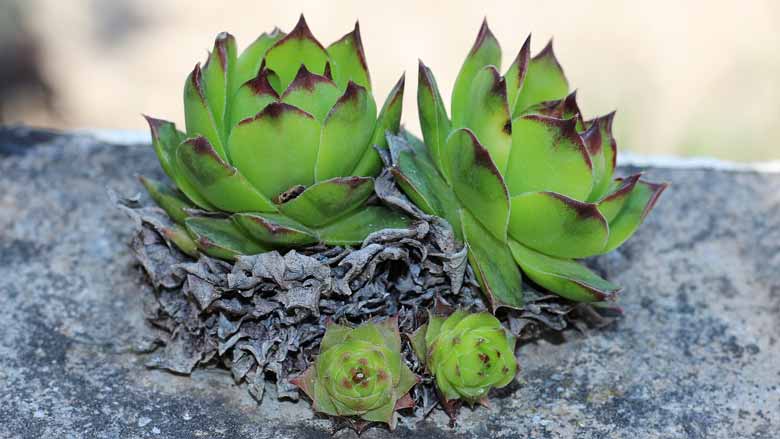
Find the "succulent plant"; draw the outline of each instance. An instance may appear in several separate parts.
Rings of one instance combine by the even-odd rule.
[[[503,327],[496,317],[487,312],[471,313],[461,310],[457,310],[447,317],[430,314],[428,323],[421,326],[411,337],[413,348],[430,373],[434,375],[436,384],[444,401],[462,400],[470,404],[485,400],[490,389],[504,387],[514,379],[517,371],[517,362],[514,354],[515,340]]]
[[[302,18],[288,35],[278,30],[263,34],[239,55],[234,38],[226,33],[219,34],[204,66],[196,65],[183,87],[186,134],[177,130],[173,123],[147,117],[155,150],[162,167],[179,190],[170,188],[152,180],[142,180],[153,198],[179,226],[170,230],[169,237],[183,251],[193,254],[198,250],[227,260],[237,255],[259,253],[272,248],[297,246],[320,242],[335,245],[359,243],[372,231],[390,227],[404,227],[407,218],[381,207],[365,205],[373,191],[374,177],[382,167],[375,147],[386,147],[385,132],[399,129],[404,84],[403,77],[391,91],[378,117],[358,27],[326,48],[317,41]]]
[[[499,72],[501,48],[485,22],[457,77],[452,94],[452,119],[448,117],[433,74],[421,61],[419,68],[418,105],[424,144],[412,136],[390,136],[393,172],[399,185],[422,211],[447,218],[459,236],[468,243],[470,262],[492,306],[522,307],[522,279],[517,264],[532,281],[570,300],[590,302],[604,301],[619,289],[575,260],[614,250],[631,236],[649,213],[666,185],[646,182],[637,175],[615,179],[616,143],[611,131],[614,113],[590,120],[584,120],[550,43],[536,57],[530,58],[530,35],[503,77]]]
[[[388,424],[391,429],[396,425],[396,410],[412,407],[414,403],[408,392],[418,382],[418,378],[404,363],[401,356],[401,341],[396,318],[390,318],[378,323],[365,323],[355,328],[332,323],[328,325],[320,346],[320,352],[313,364],[303,374],[292,381],[312,400],[315,411],[352,420],[359,431],[368,422],[379,422]]]

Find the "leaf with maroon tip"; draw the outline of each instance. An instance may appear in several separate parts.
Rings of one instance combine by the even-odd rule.
[[[446,172],[442,164],[442,156],[451,127],[439,90],[432,72],[420,60],[419,65],[417,98],[420,123],[425,143],[437,168],[447,180]]]
[[[570,119],[574,118],[576,121],[576,130],[580,132],[586,129],[576,98],[577,91],[575,90],[564,99],[542,102],[532,106],[525,111],[526,114],[536,114],[559,119]]]
[[[509,200],[507,191],[500,173],[496,167],[487,149],[482,146],[470,130],[463,128],[453,132],[448,139],[444,156],[444,160],[454,193],[463,206],[498,240],[503,243],[506,239],[507,227],[509,217]]]
[[[357,21],[353,31],[343,36],[342,38],[328,46],[327,51],[330,56],[333,79],[340,89],[345,89],[350,80],[370,91],[371,89],[371,83],[360,34],[359,24]]]
[[[659,184],[639,180],[634,187],[620,212],[609,224],[610,230],[609,239],[604,248],[600,253],[606,253],[615,249],[632,236],[652,209],[663,191],[669,186],[665,183]]]
[[[195,208],[192,204],[182,196],[171,188],[156,180],[140,176],[139,179],[155,203],[166,212],[171,219],[177,223],[183,224],[185,219],[189,216],[185,209]]]
[[[560,65],[555,56],[551,40],[541,52],[530,60],[525,78],[517,98],[514,109],[513,116],[522,115],[528,107],[541,102],[560,99],[568,95],[568,82]]]
[[[204,136],[214,148],[222,159],[226,159],[225,149],[222,139],[222,131],[207,102],[201,69],[199,63],[186,80],[184,90],[184,108],[187,133],[188,137]]]
[[[373,194],[374,182],[372,178],[360,177],[340,177],[316,183],[310,186],[299,195],[291,200],[279,205],[281,212],[306,226],[314,228],[322,227],[338,218],[346,215],[363,205],[368,198]]]
[[[608,195],[599,200],[597,204],[599,210],[608,222],[611,222],[620,212],[631,195],[636,184],[641,176],[641,174],[635,174],[624,179],[617,179],[614,181],[618,183],[617,188]]]
[[[369,146],[376,122],[376,105],[372,96],[365,88],[350,81],[345,91],[327,115],[323,124],[316,164],[315,175],[316,181],[321,181],[337,177],[348,176],[358,163]]]
[[[237,50],[234,36],[222,31],[216,38],[213,50],[210,54],[208,59],[203,67],[203,86],[207,103],[210,109],[222,139],[225,139],[230,127],[226,126],[227,121],[228,101],[237,87],[235,75],[235,71],[237,60]]]
[[[592,166],[589,155],[581,138],[576,132],[576,119],[563,120],[537,115],[529,115],[514,119],[512,125],[512,148],[505,178],[511,195],[515,195],[527,192],[547,191],[556,192],[577,199],[585,199],[590,194],[593,183]]]
[[[360,245],[369,234],[386,229],[404,229],[409,227],[411,223],[410,219],[399,213],[381,206],[367,206],[339,219],[317,231],[321,241],[328,245]]]
[[[197,258],[199,254],[198,246],[189,233],[182,225],[176,223],[171,226],[160,229],[160,232],[167,241],[172,244],[182,252],[193,258]]]
[[[529,34],[515,59],[504,76],[506,82],[507,98],[510,114],[514,115],[517,98],[525,80],[530,60],[530,51],[531,35]]]
[[[511,197],[511,212],[509,224],[509,235],[520,243],[548,255],[564,258],[583,258],[597,254],[603,249],[609,234],[607,223],[595,204],[583,203],[554,192],[530,192]]]
[[[271,103],[253,118],[244,120],[233,129],[228,144],[232,162],[253,186],[270,199],[294,186],[301,185],[308,186],[314,182],[314,172],[320,135],[320,124],[312,115],[286,103]]]
[[[590,302],[601,301],[611,298],[619,291],[619,287],[605,280],[584,266],[572,260],[552,257],[536,251],[510,239],[509,247],[517,263],[522,269],[526,276],[539,285],[565,298],[579,302]]]
[[[462,232],[459,213],[460,205],[454,193],[439,172],[428,154],[424,144],[407,132],[406,136],[400,135],[388,135],[388,141],[393,163],[391,170],[396,182],[413,203],[425,213],[442,217],[450,223],[456,236],[461,239]]]
[[[251,239],[228,218],[194,217],[190,217],[185,221],[186,228],[192,235],[201,251],[212,257],[227,260],[232,260],[241,255],[251,255],[266,252],[266,248]]]
[[[275,247],[279,246],[288,247],[312,244],[318,242],[318,238],[304,226],[283,215],[266,213],[265,214],[255,213],[238,213],[231,216],[235,223],[254,239],[265,244]]]
[[[316,39],[311,32],[302,14],[298,22],[293,30],[274,44],[267,52],[265,58],[266,66],[277,73],[281,81],[280,85],[284,90],[292,82],[302,64],[311,72],[321,75],[328,60],[328,55],[325,49]]]
[[[463,126],[465,116],[476,111],[469,106],[472,87],[472,83],[479,72],[485,67],[491,65],[497,68],[500,67],[501,51],[499,44],[487,25],[487,19],[482,24],[477,37],[457,76],[453,90],[451,104],[452,124],[456,127]]]
[[[589,201],[595,201],[600,199],[606,195],[610,187],[616,164],[616,142],[612,134],[612,123],[615,113],[613,112],[605,116],[600,117],[590,122],[590,126],[582,135],[582,139],[588,150],[593,166],[594,181],[592,190],[588,198]]]
[[[277,28],[271,32],[262,34],[251,44],[244,50],[238,58],[236,68],[236,85],[240,85],[256,77],[260,70],[265,54],[270,47],[286,35]]]
[[[238,90],[233,98],[230,110],[230,128],[235,127],[240,121],[254,116],[261,111],[268,105],[279,100],[279,96],[269,81],[269,76],[274,73],[264,68],[257,77],[243,84]]]
[[[468,102],[469,110],[462,120],[464,127],[471,129],[479,141],[489,152],[497,168],[503,172],[506,168],[509,157],[512,142],[510,113],[507,100],[506,83],[494,66],[487,66],[479,71],[473,79]]]
[[[505,242],[498,240],[470,213],[463,208],[461,216],[462,231],[469,248],[468,258],[493,311],[501,307],[506,307],[518,309],[523,306],[522,277]]]
[[[328,113],[341,96],[342,93],[333,81],[323,76],[311,73],[306,69],[305,65],[301,65],[299,70],[295,78],[282,95],[281,101],[290,104],[311,114],[320,122],[323,122]]]
[[[400,127],[400,122],[402,111],[405,80],[405,76],[403,75],[390,92],[378,116],[369,146],[360,161],[352,172],[352,175],[365,176],[373,176],[378,174],[382,166],[381,160],[377,152],[373,147],[387,148],[387,133],[398,134]]]
[[[242,175],[238,170],[224,161],[204,137],[200,136],[183,141],[177,150],[177,160],[182,171],[204,197],[217,208],[229,212],[272,212],[276,211],[275,205],[267,198],[255,189]]]
[[[178,167],[176,156],[176,149],[184,138],[185,134],[178,131],[173,123],[150,117],[144,116],[150,128],[153,146],[161,166],[167,175],[186,196],[191,201],[201,208],[207,210],[215,210],[214,206],[205,199],[186,178]]]

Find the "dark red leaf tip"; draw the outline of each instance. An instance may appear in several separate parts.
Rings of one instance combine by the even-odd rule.
[[[642,175],[642,173],[637,173],[623,179],[620,179],[621,183],[617,190],[605,197],[601,202],[610,201],[621,197],[626,196],[632,191]]]
[[[321,43],[315,38],[308,25],[303,14],[301,14],[297,23],[293,30],[288,34],[277,42],[275,46],[281,45],[288,40],[293,39],[304,40],[309,40],[317,44],[323,51],[325,50]]]
[[[309,71],[303,63],[301,65],[295,77],[283,94],[284,97],[295,90],[304,89],[309,91],[313,91],[318,83],[328,83],[335,86],[332,80],[324,76],[318,75]]]
[[[655,183],[644,181],[640,181],[647,185],[653,192],[642,214],[642,220],[644,220],[653,208],[661,195],[670,185],[669,183]]]
[[[143,114],[142,115],[146,121],[150,128],[151,133],[153,137],[159,137],[159,131],[160,127],[166,124],[174,125],[171,122],[156,118]]]
[[[470,55],[475,54],[484,45],[486,41],[491,40],[495,41],[497,43],[496,39],[489,27],[487,22],[487,18],[485,17],[482,23],[476,39],[470,51]]]
[[[329,61],[327,61],[324,68],[323,75],[321,75],[331,80],[333,80],[331,65]]]
[[[555,192],[542,192],[563,202],[566,206],[568,208],[576,212],[577,216],[581,219],[588,219],[593,218],[601,221],[606,225],[606,221],[598,209],[597,205],[593,203],[587,203],[576,200]]]
[[[223,71],[227,70],[227,64],[228,50],[227,45],[232,41],[234,42],[235,40],[233,36],[227,32],[220,32],[215,39],[214,48],[207,60],[206,65],[207,67],[214,54],[216,54],[219,60],[221,67]]]
[[[267,69],[261,69],[258,74],[257,77],[245,83],[245,85],[249,87],[255,95],[270,95],[278,99],[279,97],[277,92],[273,88],[268,78],[271,71]]]
[[[190,80],[194,89],[195,89],[202,101],[205,101],[205,96],[203,88],[202,79],[202,71],[200,63],[197,63],[194,68],[190,75]]]
[[[550,38],[550,39],[546,45],[533,59],[535,60],[549,57],[553,59],[556,59],[553,46],[553,38]]]
[[[314,118],[311,114],[299,108],[289,104],[281,102],[274,102],[269,104],[260,112],[253,117],[251,117],[241,120],[238,125],[242,125],[247,124],[259,119],[277,119],[288,113],[297,113],[309,118]]]
[[[600,125],[597,120],[593,122],[586,130],[581,136],[588,150],[591,155],[595,155],[601,151],[602,142],[602,138],[601,134]]]
[[[354,82],[350,80],[348,83],[346,88],[343,94],[338,100],[334,107],[347,101],[357,99],[358,95],[361,91],[365,91],[365,88]]]

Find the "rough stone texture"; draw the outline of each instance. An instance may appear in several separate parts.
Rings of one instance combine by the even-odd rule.
[[[627,316],[606,329],[584,335],[571,332],[520,347],[521,383],[495,397],[491,408],[465,409],[456,429],[449,429],[441,411],[424,420],[404,417],[396,433],[397,437],[672,438],[780,438],[780,174],[692,169],[648,168],[651,178],[673,183],[639,233],[619,250],[596,261],[611,279],[625,287],[620,301]],[[145,356],[134,353],[132,345],[149,333],[141,313],[142,289],[149,288],[126,247],[133,227],[124,214],[111,206],[106,187],[128,195],[138,190],[134,174],[161,175],[150,147],[109,145],[81,136],[58,136],[47,132],[0,128],[0,377],[0,438],[177,438],[210,437],[218,438],[329,437],[333,431],[330,422],[312,415],[306,403],[279,403],[269,393],[260,406],[223,371],[198,371],[190,378],[144,368]],[[373,428],[363,438],[392,437],[388,430]],[[354,437],[353,431],[339,430],[336,437]]]

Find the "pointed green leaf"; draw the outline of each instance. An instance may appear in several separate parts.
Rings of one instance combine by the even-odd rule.
[[[451,134],[447,142],[444,159],[445,165],[450,176],[453,190],[460,203],[499,241],[505,242],[509,217],[509,200],[507,191],[500,173],[496,167],[489,153],[479,142],[471,131],[467,129],[458,129]]]
[[[598,209],[609,223],[618,215],[631,195],[636,184],[642,174],[635,174],[624,179],[617,179],[614,181],[619,182],[619,186],[613,191],[598,202]]]
[[[396,389],[397,395],[404,395],[410,391],[413,386],[419,382],[418,378],[409,368],[406,364],[402,363],[401,366],[401,374],[400,378],[399,383]]]
[[[612,133],[612,123],[615,113],[613,112],[605,116],[596,119],[590,122],[590,127],[582,135],[582,139],[588,150],[593,166],[594,183],[589,197],[589,201],[599,200],[607,194],[610,186],[616,165],[616,143]]]
[[[629,238],[630,238],[652,209],[663,191],[669,186],[665,183],[659,184],[639,180],[634,187],[619,214],[609,223],[610,231],[609,239],[601,253],[606,253],[613,250],[618,247]]]
[[[282,95],[282,101],[297,107],[311,114],[320,122],[324,121],[330,110],[339,99],[342,93],[333,81],[323,76],[317,75],[309,72],[302,64],[295,78]]]
[[[427,357],[427,347],[425,339],[428,326],[427,324],[423,324],[416,330],[412,334],[408,335],[408,337],[411,346],[418,360],[424,365],[425,365]]]
[[[291,200],[279,205],[279,209],[286,215],[307,226],[317,228],[330,223],[339,218],[348,214],[362,206],[369,197],[373,194],[374,182],[372,178],[362,177],[341,177],[316,183],[305,190],[299,195]]]
[[[281,89],[285,89],[293,81],[302,63],[311,72],[321,75],[328,60],[328,55],[325,49],[316,39],[311,32],[302,14],[298,22],[293,30],[277,42],[267,51],[265,59],[267,67],[279,74]]]
[[[460,127],[464,125],[466,115],[479,110],[473,108],[470,104],[470,97],[472,93],[472,84],[479,71],[490,64],[496,68],[500,68],[501,52],[499,44],[487,25],[488,21],[484,20],[478,34],[477,38],[459,72],[453,88],[451,104],[451,110],[453,126]]]
[[[420,123],[424,139],[434,163],[439,171],[448,179],[442,164],[442,156],[451,127],[439,90],[432,72],[420,60],[419,64],[417,101]]]
[[[592,165],[588,153],[582,140],[576,131],[576,119],[563,120],[536,115],[530,115],[513,119],[512,132],[513,143],[506,175],[506,183],[510,194],[515,195],[526,192],[547,191],[556,192],[575,199],[584,200],[589,194],[593,184]]]
[[[188,77],[184,89],[184,110],[188,137],[204,136],[214,148],[221,158],[226,159],[225,151],[222,139],[222,132],[207,102],[200,65],[196,65],[192,73]]]
[[[517,263],[529,278],[539,285],[563,297],[580,302],[589,302],[600,301],[610,298],[619,290],[617,286],[605,280],[582,265],[572,260],[555,258],[535,251],[511,239],[509,239],[509,246]]]
[[[177,192],[158,181],[141,176],[139,178],[141,182],[146,189],[150,196],[158,206],[164,210],[173,221],[182,224],[189,215],[186,213],[185,209],[194,208],[192,204]]]
[[[523,304],[522,277],[505,242],[499,241],[490,233],[467,210],[462,210],[461,220],[463,228],[463,234],[469,247],[468,258],[493,311],[500,307],[520,308]]]
[[[476,73],[473,80],[468,101],[469,110],[463,118],[463,126],[471,129],[479,141],[489,152],[498,170],[502,172],[506,169],[512,143],[511,121],[506,92],[506,84],[494,66],[488,66]]]
[[[328,245],[360,245],[370,233],[386,229],[398,229],[407,228],[410,224],[410,219],[396,212],[380,206],[367,206],[348,216],[344,217],[318,231],[322,242]]]
[[[352,175],[365,176],[373,176],[377,175],[382,167],[381,159],[374,147],[387,148],[387,143],[386,136],[388,132],[394,134],[398,134],[400,127],[400,122],[402,110],[405,79],[403,75],[390,92],[379,114],[369,145],[360,161],[352,172]]]
[[[526,39],[513,63],[511,65],[504,76],[506,81],[507,99],[509,106],[510,114],[514,115],[514,111],[519,93],[524,83],[530,60],[530,48],[531,36],[529,35]]]
[[[285,35],[280,29],[276,28],[271,32],[262,34],[242,52],[237,61],[236,74],[236,82],[239,86],[256,77],[259,72],[265,55],[268,49]]]
[[[576,119],[576,129],[578,133],[586,129],[576,98],[577,91],[575,90],[563,99],[543,102],[534,105],[525,110],[525,114],[537,114],[558,119]]]
[[[185,221],[186,228],[194,237],[199,248],[207,255],[221,259],[231,260],[240,255],[250,255],[264,253],[267,249],[251,239],[228,218],[191,217]]]
[[[313,406],[314,410],[331,416],[337,416],[340,414],[338,409],[320,381],[316,379],[314,381],[314,389]]]
[[[274,73],[267,69],[263,69],[256,78],[246,82],[238,89],[234,97],[230,110],[230,121],[229,125],[231,130],[242,120],[253,117],[264,109],[268,105],[279,100],[279,96],[274,89],[269,80],[269,76]]]
[[[391,135],[388,136],[393,162],[392,172],[396,182],[408,197],[413,201],[415,205],[428,214],[442,217],[448,221],[457,237],[461,238],[460,216],[458,212],[460,206],[451,187],[444,180],[436,168],[422,143],[406,132],[407,137]],[[415,143],[416,147],[410,145]]]
[[[368,411],[359,416],[360,418],[368,421],[376,422],[380,422],[390,424],[392,423],[395,409],[395,401],[391,400],[390,402],[375,409]]]
[[[296,185],[308,186],[314,182],[314,172],[320,135],[320,125],[313,116],[293,106],[283,103],[271,103],[252,119],[245,119],[233,129],[228,145],[232,162],[256,188],[270,199]]]
[[[345,89],[350,80],[370,91],[371,89],[371,83],[361,39],[359,25],[357,21],[353,31],[343,36],[342,38],[328,46],[327,51],[330,56],[333,79],[342,90]]]
[[[607,242],[609,231],[606,221],[594,204],[580,202],[553,192],[530,192],[511,197],[511,212],[509,226],[509,235],[522,244],[549,255],[564,258],[583,258],[599,253]]]
[[[216,38],[213,50],[210,54],[208,59],[203,67],[203,86],[207,103],[210,109],[222,139],[226,139],[230,127],[226,126],[227,120],[228,100],[237,87],[235,83],[235,71],[237,60],[237,50],[234,36],[222,31]]]
[[[531,59],[525,79],[518,95],[514,109],[513,116],[517,116],[523,113],[525,109],[540,102],[560,99],[568,95],[568,82],[560,65],[555,56],[551,40],[545,48],[536,56]]]
[[[177,130],[173,123],[145,116],[151,130],[152,143],[162,168],[169,177],[186,196],[190,200],[198,206],[206,210],[215,210],[214,206],[205,199],[184,176],[178,166],[176,156],[176,150],[179,145],[184,139],[185,135]]]
[[[331,323],[326,326],[326,331],[320,343],[320,352],[324,352],[334,346],[344,342],[347,336],[351,333],[353,329],[347,326]]]
[[[351,81],[345,91],[327,115],[323,124],[321,137],[315,172],[315,180],[321,181],[337,177],[348,176],[355,167],[367,149],[376,123],[376,105],[370,93],[364,88]]]
[[[228,164],[220,157],[204,137],[200,136],[183,141],[177,150],[178,162],[182,171],[204,197],[217,208],[229,212],[272,212],[276,211],[274,204],[267,198],[259,192],[244,178],[239,171]]]
[[[169,228],[164,228],[160,230],[164,238],[185,254],[194,258],[197,258],[199,253],[198,246],[189,234],[185,228],[178,224],[174,224]]]
[[[255,240],[275,247],[279,246],[286,247],[298,246],[317,243],[319,239],[304,226],[282,215],[267,213],[263,214],[257,213],[239,213],[232,216],[233,221]]]

